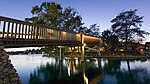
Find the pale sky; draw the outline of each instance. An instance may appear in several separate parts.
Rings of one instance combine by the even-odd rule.
[[[88,26],[87,27],[92,24],[97,23],[100,27],[101,32],[104,30],[109,29],[111,28],[111,24],[110,21],[118,14],[123,11],[129,10],[132,9],[137,9],[137,15],[142,16],[144,16],[143,23],[143,25],[141,29],[146,31],[149,32],[150,32],[150,8],[150,0],[1,0],[0,3],[0,16],[3,16],[17,19],[22,20],[27,17],[32,17],[31,12],[32,6],[41,4],[44,1],[53,1],[59,4],[61,4],[62,7],[66,7],[70,6],[74,8],[78,11],[82,18],[84,23],[85,23],[84,26]],[[150,36],[146,36],[146,41],[150,41]]]

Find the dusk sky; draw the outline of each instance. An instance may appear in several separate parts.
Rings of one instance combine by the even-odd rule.
[[[110,29],[111,25],[110,21],[118,14],[123,11],[129,10],[132,9],[137,9],[137,15],[142,16],[144,16],[142,30],[146,30],[146,31],[150,32],[150,8],[150,0],[1,0],[0,3],[0,16],[3,16],[17,19],[22,20],[27,17],[31,17],[32,16],[30,10],[31,12],[32,6],[41,4],[44,1],[53,1],[59,4],[61,4],[62,7],[66,7],[70,6],[78,11],[82,18],[84,23],[86,23],[83,25],[89,27],[89,25],[96,23],[100,26],[101,33],[103,30]],[[146,36],[146,41],[150,41],[150,36]]]

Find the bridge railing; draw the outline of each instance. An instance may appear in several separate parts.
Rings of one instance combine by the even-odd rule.
[[[70,32],[58,29],[48,27],[48,26],[36,24],[22,21],[18,20],[5,17],[0,16],[0,38],[3,39],[18,39],[35,40],[43,40],[41,39],[48,40],[59,40],[70,41],[68,40],[72,41],[76,41],[80,42],[81,41],[81,37],[79,33]],[[84,35],[85,42],[98,42],[101,40],[98,38]]]

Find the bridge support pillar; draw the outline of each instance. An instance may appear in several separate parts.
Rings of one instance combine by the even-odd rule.
[[[86,44],[84,42],[84,34],[82,32],[80,36],[81,36],[81,62],[84,62],[84,56],[85,58],[84,53],[85,49],[84,48]]]
[[[60,61],[62,61],[63,60],[62,49],[63,48],[65,47],[63,46],[59,46],[57,47],[61,50],[59,50]]]
[[[62,62],[62,48],[60,48],[60,59]]]
[[[85,52],[84,47],[84,43],[81,47],[81,62],[85,61],[84,60],[84,50]]]

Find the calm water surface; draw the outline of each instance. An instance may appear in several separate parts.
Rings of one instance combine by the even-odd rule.
[[[94,84],[150,84],[150,61],[149,59],[133,60],[113,60],[93,58],[88,59],[87,58],[85,63],[80,63],[80,60],[76,59],[70,59],[61,61],[60,62],[58,58],[50,57],[51,58],[44,57],[43,58],[41,54],[33,54],[29,55],[10,55],[10,58],[17,71],[18,72],[23,84],[87,84],[85,83]]]

